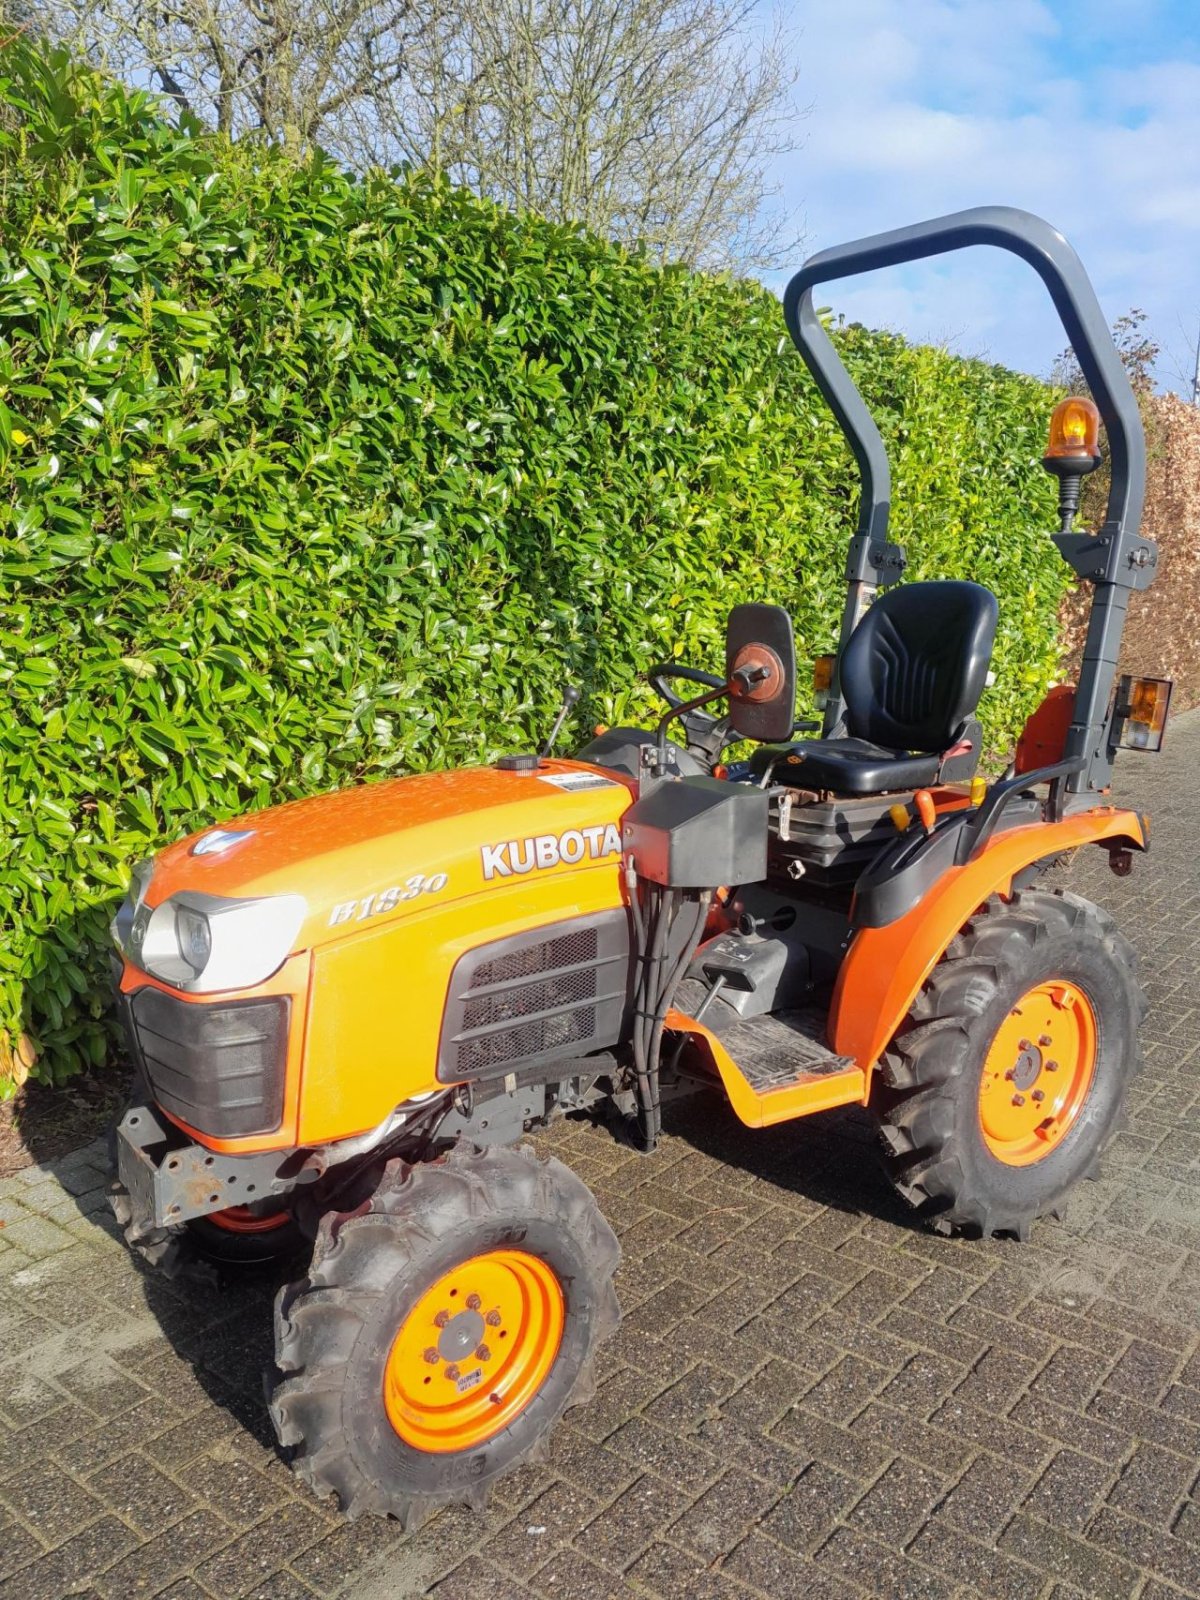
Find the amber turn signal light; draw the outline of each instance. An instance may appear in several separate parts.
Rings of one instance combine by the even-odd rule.
[[[812,681],[814,693],[814,702],[817,710],[823,710],[826,706],[829,692],[832,686],[836,657],[833,653],[816,656],[813,663]]]
[[[1080,397],[1069,397],[1056,406],[1051,416],[1048,442],[1044,462],[1048,467],[1055,461],[1071,471],[1087,472],[1098,463],[1100,457],[1099,444],[1100,413],[1092,400]]]
[[[1122,675],[1118,684],[1116,714],[1118,736],[1117,747],[1153,752],[1161,750],[1173,681]]]
[[[897,831],[901,833],[906,832],[911,821],[911,814],[907,806],[902,803],[894,803],[889,808],[889,817]]]

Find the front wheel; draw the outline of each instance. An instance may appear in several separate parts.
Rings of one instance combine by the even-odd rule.
[[[989,900],[952,941],[882,1059],[876,1104],[888,1173],[898,1191],[942,1231],[962,1228],[1027,1237],[1033,1219],[1058,1208],[1070,1187],[1098,1170],[1099,1157],[1116,1132],[1128,1082],[1141,1063],[1136,1031],[1147,1006],[1136,976],[1136,954],[1105,911],[1070,893],[1032,890]]]
[[[441,1505],[482,1505],[494,1479],[537,1454],[564,1409],[590,1398],[596,1345],[616,1327],[619,1315],[612,1279],[620,1256],[617,1241],[585,1185],[557,1160],[539,1161],[529,1149],[478,1149],[459,1145],[440,1161],[416,1166],[392,1160],[371,1198],[353,1213],[328,1215],[321,1224],[308,1277],[281,1290],[276,1309],[277,1382],[269,1404],[280,1442],[293,1448],[296,1471],[319,1493],[335,1492],[344,1512],[394,1514],[410,1529]]]

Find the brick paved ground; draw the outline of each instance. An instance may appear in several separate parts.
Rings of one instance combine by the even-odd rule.
[[[349,1523],[298,1488],[271,1448],[258,1382],[269,1344],[269,1287],[190,1293],[141,1275],[112,1236],[102,1199],[102,1152],[96,1145],[0,1185],[0,1600],[242,1597],[390,1599],[435,1591],[440,1600],[599,1600],[610,1595],[922,1600],[1200,1597],[1200,883],[1192,786],[1200,776],[1200,713],[1177,722],[1164,757],[1124,760],[1119,789],[1155,812],[1155,852],[1120,882],[1097,851],[1072,865],[1068,881],[1112,907],[1140,949],[1151,992],[1146,1069],[1105,1179],[1078,1192],[1063,1223],[1040,1223],[1031,1244],[948,1242],[917,1230],[874,1173],[860,1123],[842,1118],[752,1135],[713,1103],[695,1104],[651,1162],[621,1152],[603,1132],[576,1124],[547,1140],[592,1185],[623,1240],[625,1325],[605,1353],[600,1392],[558,1432],[548,1465],[509,1479],[485,1517],[448,1512],[407,1540],[391,1524]]]

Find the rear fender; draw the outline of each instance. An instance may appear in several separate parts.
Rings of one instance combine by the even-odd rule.
[[[1012,896],[1014,877],[1031,864],[1093,842],[1114,850],[1147,848],[1147,831],[1143,820],[1132,811],[1101,807],[1054,822],[1016,828],[996,834],[974,860],[948,869],[910,911],[885,926],[858,929],[840,970],[830,1014],[829,1043],[838,1054],[852,1058],[865,1077],[864,1103],[869,1096],[873,1068],[904,1019],[920,989],[956,933],[991,895]]]

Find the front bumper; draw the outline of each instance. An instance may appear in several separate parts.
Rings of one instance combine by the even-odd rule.
[[[118,1178],[126,1194],[122,1208],[127,1237],[131,1242],[213,1212],[282,1195],[320,1176],[318,1165],[305,1166],[307,1151],[271,1152],[247,1156],[225,1156],[193,1142],[151,1106],[137,1103],[127,1108],[116,1128]]]

